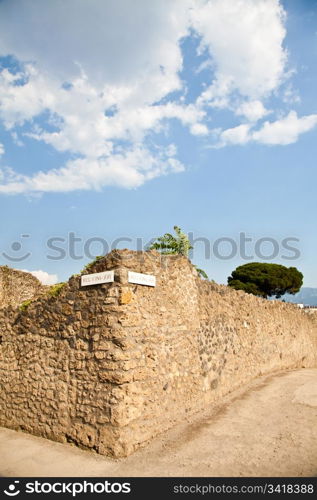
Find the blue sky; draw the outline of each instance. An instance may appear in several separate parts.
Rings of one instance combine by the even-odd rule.
[[[194,245],[193,261],[206,270],[211,279],[224,283],[235,267],[251,260],[274,262],[296,266],[304,273],[306,286],[317,286],[316,253],[316,196],[317,66],[317,2],[310,0],[283,1],[267,0],[161,0],[128,2],[124,0],[53,0],[1,0],[0,5],[0,192],[1,231],[0,264],[33,271],[45,282],[66,279],[85,265],[93,255],[98,255],[118,238],[130,238],[117,246],[135,248],[139,237],[145,242],[177,226],[206,241]],[[61,238],[57,244],[63,251],[63,258],[51,259],[62,254],[46,247],[49,238]],[[69,254],[70,233],[82,239],[76,243],[76,259]],[[246,243],[249,260],[243,257],[240,242],[240,233],[253,240]],[[291,244],[298,252],[283,249],[286,238],[297,238]],[[211,255],[204,255],[207,241]]]

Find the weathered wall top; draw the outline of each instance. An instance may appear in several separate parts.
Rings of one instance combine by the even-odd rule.
[[[0,266],[0,308],[3,307],[11,306],[15,307],[21,304],[23,301],[31,299],[41,294],[45,288],[36,277],[29,273],[13,269],[6,266]]]

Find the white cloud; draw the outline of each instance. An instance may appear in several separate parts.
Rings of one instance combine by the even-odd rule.
[[[298,117],[296,111],[290,111],[288,115],[280,119],[273,122],[266,121],[259,130],[252,131],[251,128],[253,124],[243,124],[220,132],[218,135],[219,140],[215,147],[222,147],[226,145],[231,145],[238,144],[243,145],[252,142],[256,142],[268,145],[287,145],[296,142],[298,139],[300,134],[310,131],[317,125],[317,114],[308,115],[302,117]]]
[[[79,77],[81,68],[95,86],[103,87],[105,81],[112,85],[137,89],[139,81],[143,79],[148,82],[147,94],[153,99],[156,93],[161,94],[160,85],[164,86],[164,92],[169,86],[171,90],[180,85],[177,72],[182,63],[182,57],[178,42],[187,32],[190,0],[158,0],[131,2],[124,0],[109,0],[105,2],[98,0],[57,0],[46,2],[42,0],[30,0],[26,2],[19,0],[1,1],[0,12],[0,53],[15,54],[20,60],[37,62],[40,68],[58,80],[67,81]]]
[[[286,33],[284,25],[284,11],[278,0],[214,0],[207,2],[199,9],[193,9],[192,13],[194,26],[202,37],[202,47],[207,49],[214,63],[216,77],[209,88],[202,95],[199,101],[213,104],[214,100],[227,96],[232,92],[237,91],[243,96],[255,99],[265,97],[278,87],[284,77],[284,72],[287,55],[282,45]]]
[[[201,135],[207,135],[208,133],[208,128],[205,124],[199,123],[194,123],[190,128],[191,133],[198,136]]]
[[[285,88],[282,97],[284,103],[292,105],[295,104],[299,104],[301,101],[301,99],[299,95],[297,90],[293,88],[292,84],[290,83],[287,84]]]
[[[256,132],[250,132],[254,124],[269,113],[264,102],[271,94],[276,92],[286,76],[287,53],[282,45],[285,35],[284,12],[278,0],[142,0],[133,3],[122,0],[75,0],[47,2],[40,0],[11,0],[0,2],[0,55],[14,54],[21,63],[19,71],[14,74],[7,69],[0,70],[0,119],[9,131],[16,145],[22,145],[21,139],[40,141],[63,153],[69,153],[70,159],[58,168],[48,171],[42,169],[29,176],[5,167],[0,173],[0,193],[38,193],[52,191],[65,192],[80,189],[98,189],[113,185],[134,189],[154,177],[184,170],[185,166],[178,160],[174,144],[168,144],[168,125],[177,120],[195,136],[206,136],[213,142],[217,123],[210,132],[208,126],[214,107],[231,111],[235,119],[242,117],[239,125],[220,132],[220,145],[245,144],[251,140],[270,144],[268,123]],[[198,70],[205,77],[205,89],[197,99],[190,102],[185,97],[190,82],[181,80],[180,73],[183,68],[182,39],[194,32],[201,40],[200,51],[205,57]],[[166,137],[165,149],[155,143],[155,133],[164,133]]]
[[[124,187],[135,187],[156,176],[183,170],[183,165],[173,156],[146,144],[148,134],[161,131],[166,120],[176,119],[189,128],[196,126],[192,133],[202,133],[206,127],[201,123],[206,113],[192,104],[186,105],[176,102],[159,103],[168,93],[182,88],[179,72],[182,68],[182,55],[179,42],[189,29],[189,10],[192,0],[158,0],[129,4],[111,0],[106,3],[94,0],[88,4],[82,0],[57,1],[49,5],[38,0],[31,0],[26,8],[23,4],[20,16],[13,16],[10,31],[0,19],[1,32],[0,51],[13,53],[21,59],[31,61],[15,76],[6,69],[0,73],[0,92],[2,96],[0,118],[13,135],[17,126],[29,123],[33,127],[23,135],[47,143],[60,152],[69,152],[82,156],[76,160],[70,160],[59,169],[48,172],[39,172],[32,176],[12,175],[0,188],[0,192],[11,193],[46,191],[68,191],[78,189],[99,189],[107,185],[118,185]],[[33,120],[44,112],[49,115],[49,123],[55,130],[34,124]],[[0,6],[1,20],[12,15],[12,3]],[[12,31],[19,31],[19,36],[12,37]],[[49,18],[45,30],[42,22]]]
[[[24,145],[24,144],[20,139],[17,133],[17,132],[12,131],[14,132],[11,132],[11,136],[13,140],[14,144],[15,144],[19,147],[25,146]]]
[[[108,158],[82,158],[69,161],[64,167],[46,172],[41,171],[30,177],[18,175],[16,176],[9,170],[9,181],[0,186],[0,193],[15,194],[27,192],[48,192],[52,191],[61,192],[71,191],[75,189],[88,190],[101,190],[104,186],[115,185],[128,188],[134,188],[140,186],[146,181],[162,175],[174,172],[180,172],[184,170],[184,166],[175,156],[176,149],[171,144],[170,147],[156,151],[155,156],[142,147],[136,147],[128,152],[114,154]],[[7,172],[3,171],[5,181]]]
[[[296,111],[290,111],[287,116],[274,122],[270,122],[266,121],[260,130],[253,132],[252,137],[254,141],[269,145],[287,145],[296,142],[298,139],[299,135],[312,129],[317,125],[317,114],[307,115],[309,116],[298,117]]]
[[[262,102],[258,100],[254,100],[256,101],[246,101],[241,104],[235,111],[237,115],[241,115],[247,118],[250,122],[255,122],[262,118],[270,112],[265,109],[265,108]]]
[[[4,144],[0,143],[0,157],[4,154],[5,150],[3,145]]]
[[[219,146],[224,146],[228,144],[245,144],[250,140],[249,133],[250,125],[244,124],[228,129],[222,132],[220,136],[220,142]]]
[[[41,270],[37,270],[31,271],[23,269],[22,271],[29,273],[36,277],[42,284],[47,285],[52,285],[58,282],[58,276],[55,274],[50,274],[45,271]]]

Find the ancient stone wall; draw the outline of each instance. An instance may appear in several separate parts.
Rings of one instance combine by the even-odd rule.
[[[24,311],[12,308],[1,309],[0,317],[0,425],[22,430],[62,442],[69,441],[116,457],[128,455],[156,435],[195,412],[211,404],[222,396],[260,375],[286,369],[317,365],[317,322],[294,305],[268,301],[212,283],[201,280],[188,259],[176,256],[161,256],[156,252],[114,251],[94,264],[88,272],[115,269],[115,283],[80,287],[80,277],[72,277],[57,297],[40,297]],[[128,269],[156,276],[156,288],[128,283]]]
[[[14,306],[18,306],[24,301],[31,299],[35,296],[37,296],[43,292],[44,287],[36,277],[29,273],[13,269],[6,266],[0,266],[0,307],[6,307],[10,305]]]

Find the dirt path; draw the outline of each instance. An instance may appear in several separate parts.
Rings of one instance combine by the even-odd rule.
[[[0,476],[9,476],[173,476],[317,476],[317,369],[306,369],[260,378],[243,391],[237,391],[223,400],[221,404],[183,424],[179,425],[153,441],[145,448],[125,459],[113,460],[67,445],[63,445],[40,438],[0,428]]]

